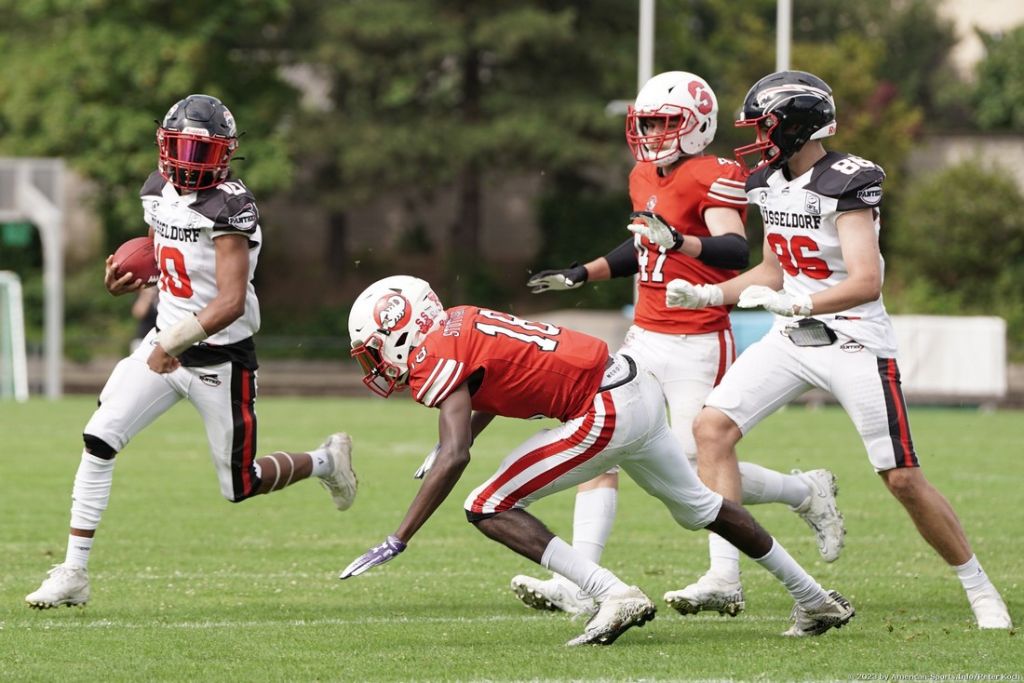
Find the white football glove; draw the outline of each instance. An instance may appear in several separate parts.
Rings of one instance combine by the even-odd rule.
[[[740,295],[737,305],[740,308],[749,308],[762,307],[766,310],[775,314],[789,317],[810,315],[813,307],[810,296],[805,294],[790,294],[784,291],[776,291],[768,287],[759,285],[752,285],[744,289]]]
[[[659,216],[652,212],[632,212],[630,218],[635,221],[626,226],[629,231],[642,236],[661,247],[668,249],[678,249],[683,240],[682,235],[668,224]]]
[[[705,284],[695,285],[683,279],[673,279],[666,285],[666,306],[670,308],[681,308],[692,309],[705,308],[711,306],[719,306],[723,304],[724,294],[719,286],[711,284]]]
[[[437,444],[426,457],[424,461],[414,474],[414,479],[423,479],[433,466],[439,451],[440,444]]]

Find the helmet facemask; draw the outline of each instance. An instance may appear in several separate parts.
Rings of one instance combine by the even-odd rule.
[[[157,132],[157,140],[159,152],[159,166],[161,174],[180,191],[191,192],[213,187],[225,180],[229,173],[229,164],[238,144],[236,138],[224,138],[193,133],[170,130],[159,128]]]
[[[681,139],[695,129],[699,124],[697,117],[691,110],[675,105],[664,105],[655,111],[639,111],[630,105],[627,115],[626,135],[629,146],[637,160],[651,162],[658,166],[670,165],[682,156]]]
[[[405,389],[408,371],[401,368],[383,359],[382,352],[384,341],[380,334],[375,334],[365,341],[352,341],[351,356],[358,361],[364,373],[363,382],[374,393],[385,398],[395,391]]]

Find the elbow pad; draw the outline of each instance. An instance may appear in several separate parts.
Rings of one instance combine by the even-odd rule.
[[[740,270],[746,268],[749,264],[749,245],[744,237],[735,233],[728,233],[723,235],[704,237],[698,237],[702,245],[701,252],[697,259],[710,266],[721,268]]]
[[[639,267],[634,247],[634,242],[632,238],[629,238],[610,252],[604,258],[608,262],[611,278],[630,276],[639,272]]]

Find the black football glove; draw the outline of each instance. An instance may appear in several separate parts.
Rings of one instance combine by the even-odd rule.
[[[550,290],[557,291],[571,290],[580,287],[587,281],[588,275],[586,268],[574,262],[569,268],[561,270],[545,270],[535,274],[527,282],[527,286],[531,288],[531,292],[535,294]]]

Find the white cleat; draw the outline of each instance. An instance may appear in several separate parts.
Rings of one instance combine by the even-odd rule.
[[[720,614],[734,617],[744,609],[745,605],[743,590],[740,582],[727,580],[707,572],[695,583],[691,584],[680,590],[664,593],[664,600],[673,608],[683,615],[696,614],[701,611],[716,611]]]
[[[331,473],[320,478],[323,485],[330,493],[335,505],[338,510],[343,511],[351,507],[356,496],[358,481],[351,463],[352,442],[350,436],[345,433],[334,433],[320,447],[327,450],[334,464],[334,468]]]
[[[997,590],[992,585],[969,599],[979,629],[1013,629],[1013,624],[1005,604]]]
[[[798,604],[794,605],[791,615],[794,624],[782,635],[793,637],[816,636],[824,633],[831,628],[840,628],[851,620],[856,615],[851,603],[835,590],[829,590],[827,600],[819,607],[813,610],[807,610]]]
[[[57,564],[48,573],[48,578],[44,580],[39,588],[26,596],[25,600],[29,607],[37,609],[48,609],[64,605],[71,606],[87,604],[90,592],[87,570],[83,567],[68,567],[63,564]]]
[[[587,622],[584,633],[567,642],[566,646],[574,646],[586,644],[611,645],[620,635],[633,626],[641,627],[655,616],[656,608],[653,602],[638,588],[634,586],[624,592],[607,597],[600,605],[596,614]]]
[[[567,580],[556,578],[542,580],[524,575],[516,575],[511,582],[511,589],[522,602],[529,607],[539,610],[562,611],[572,615],[594,615],[598,610],[597,603],[580,589]]]
[[[812,491],[806,500],[798,506],[789,508],[798,514],[809,526],[815,532],[819,553],[826,562],[834,562],[839,556],[844,545],[845,531],[844,520],[836,505],[836,497],[838,490],[835,476],[830,470],[816,469],[806,472],[792,470],[793,474],[798,476]]]

